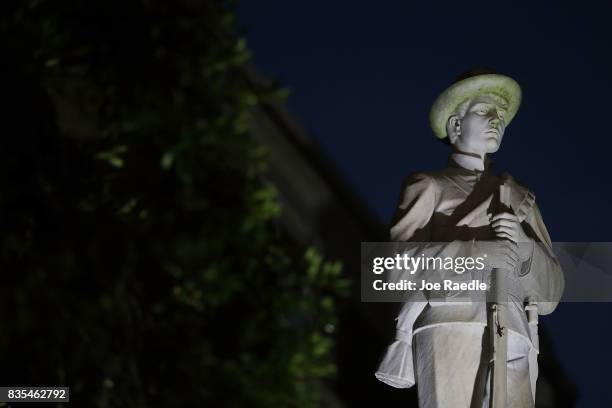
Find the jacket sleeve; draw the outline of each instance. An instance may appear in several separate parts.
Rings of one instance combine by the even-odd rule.
[[[390,230],[390,238],[394,241],[419,241],[424,242],[430,240],[430,229],[429,224],[436,205],[437,197],[437,185],[435,181],[431,176],[421,173],[416,173],[408,177],[404,184],[400,198],[398,207],[393,218]]]
[[[525,221],[528,225],[526,233],[534,240],[533,253],[525,272],[520,278],[524,288],[526,289],[530,299],[538,304],[538,313],[544,315],[551,313],[556,307],[561,298],[564,288],[565,283],[562,269],[552,249],[552,243],[537,204],[534,203]]]
[[[391,224],[390,235],[392,241],[416,241],[426,242],[430,240],[429,225],[436,203],[437,194],[435,181],[432,177],[422,173],[418,173],[410,176],[406,179],[400,195],[399,204]],[[391,386],[398,388],[409,388],[415,384],[415,378],[412,345],[412,331],[414,321],[426,306],[427,302],[422,292],[414,292],[412,299],[404,304],[397,318],[396,331],[396,337],[386,350],[375,374],[377,379]]]
[[[465,257],[472,256],[477,249],[473,242],[450,241],[452,242],[437,242],[432,239],[432,218],[441,196],[438,184],[433,176],[423,173],[416,173],[407,177],[401,193],[398,206],[390,228],[390,237],[392,241],[416,243],[400,250],[403,254],[413,258],[420,255],[442,259],[448,257]],[[457,273],[444,270],[439,270],[419,268],[415,271],[408,271],[400,269],[394,269],[388,275],[391,282],[397,282],[407,278],[413,281],[417,281],[419,275],[423,275],[423,279],[433,282],[441,282],[445,279],[456,277]],[[417,297],[424,299],[424,294],[420,292],[412,292],[409,296],[412,302]],[[467,273],[465,279],[472,274]],[[431,293],[435,297],[440,296],[435,294]]]

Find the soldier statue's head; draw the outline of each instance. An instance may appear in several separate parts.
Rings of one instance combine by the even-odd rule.
[[[488,153],[494,153],[499,149],[506,127],[517,113],[521,100],[521,90],[517,82],[510,77],[482,69],[470,71],[459,77],[457,81],[440,94],[433,104],[430,113],[430,124],[435,135],[441,140],[451,145],[457,150],[463,152],[477,154],[483,157]]]

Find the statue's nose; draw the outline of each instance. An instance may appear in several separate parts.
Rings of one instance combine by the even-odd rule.
[[[490,126],[494,127],[498,127],[499,125],[499,118],[497,117],[492,117],[489,121]]]

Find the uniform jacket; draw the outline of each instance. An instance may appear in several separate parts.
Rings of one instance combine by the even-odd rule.
[[[437,255],[457,256],[455,241],[493,241],[496,235],[489,225],[489,213],[496,200],[495,196],[502,181],[510,187],[510,207],[519,219],[526,234],[535,241],[532,257],[521,265],[516,277],[517,290],[508,306],[510,310],[508,323],[510,334],[524,337],[532,346],[534,353],[538,352],[537,329],[537,317],[528,321],[524,306],[527,302],[537,305],[538,314],[547,314],[553,311],[561,297],[564,286],[563,273],[553,252],[550,239],[533,194],[506,173],[497,176],[487,171],[467,170],[459,165],[451,158],[446,168],[439,171],[418,173],[408,176],[404,184],[397,209],[391,224],[390,235],[392,240],[431,243],[419,248],[419,253],[429,250]],[[411,387],[415,383],[412,347],[412,336],[420,330],[446,324],[473,324],[487,326],[486,303],[482,302],[465,305],[437,305],[420,292],[414,292],[402,308],[397,318],[396,339],[387,349],[376,375],[378,379],[394,387],[403,388]]]

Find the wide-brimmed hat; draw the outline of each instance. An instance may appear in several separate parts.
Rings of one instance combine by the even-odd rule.
[[[430,125],[434,133],[439,139],[443,139],[447,137],[446,126],[448,119],[456,110],[460,104],[470,98],[481,95],[488,94],[492,94],[502,99],[502,107],[505,111],[504,120],[507,126],[512,120],[516,114],[521,102],[521,89],[517,82],[510,77],[484,70],[474,70],[462,75],[459,79],[438,96],[432,106],[430,113]]]

